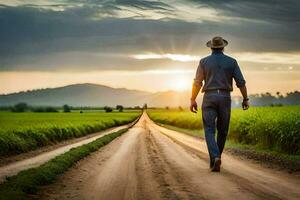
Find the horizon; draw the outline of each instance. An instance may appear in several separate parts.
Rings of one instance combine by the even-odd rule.
[[[136,89],[132,89],[124,87],[112,87],[112,86],[95,83],[89,82],[85,82],[87,83],[77,83],[65,85],[58,86],[52,87],[44,87],[18,91],[9,93],[0,93],[1,96],[16,94],[21,93],[32,92],[40,90],[53,89],[62,88],[71,86],[84,85],[92,85],[106,87],[113,89],[123,89],[132,91],[143,92],[151,93],[153,94],[158,93],[171,92],[175,92],[182,93],[191,92],[191,90],[176,90],[174,89],[158,91],[149,91]],[[264,91],[266,92],[256,93],[250,93],[248,94],[249,96],[254,95],[259,95],[269,93],[272,95],[276,96],[276,93],[279,92],[279,91],[273,93],[268,91]],[[294,90],[290,91],[285,92],[287,93],[282,93],[280,92],[280,95],[286,96],[288,93],[299,92],[298,90]],[[233,95],[233,97],[237,97],[241,95],[239,94],[235,95]],[[203,94],[204,93],[199,93],[199,96],[202,96]],[[234,94],[236,93],[231,92]]]
[[[294,44],[300,44],[300,15],[297,9],[300,5],[299,1],[280,2],[272,3],[266,0],[258,2],[248,1],[211,1],[199,0],[195,1],[145,0],[114,1],[110,0],[101,2],[94,0],[88,2],[64,0],[18,0],[12,1],[0,0],[0,23],[1,27],[0,36],[0,94],[5,94],[41,88],[56,87],[72,84],[90,82],[116,88],[123,88],[154,92],[160,92],[168,90],[184,91],[191,89],[192,82],[200,59],[210,54],[210,49],[205,46],[207,41],[218,34],[228,40],[229,44],[224,53],[237,59],[245,77],[249,93],[254,94],[267,92],[274,93],[278,91],[282,93],[300,90],[300,47]],[[233,95],[239,95],[239,90],[234,86]]]

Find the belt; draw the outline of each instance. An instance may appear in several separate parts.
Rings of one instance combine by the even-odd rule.
[[[226,95],[230,94],[231,91],[222,89],[213,89],[215,90],[211,90],[205,91],[205,94],[228,94]]]

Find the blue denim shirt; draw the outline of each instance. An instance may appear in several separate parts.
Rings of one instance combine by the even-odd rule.
[[[233,90],[232,83],[232,79],[234,79],[238,88],[245,86],[245,80],[241,72],[239,65],[235,59],[223,54],[223,52],[219,51],[214,51],[211,55],[204,58],[200,60],[199,64],[194,81],[194,86],[202,87],[202,83],[204,79],[204,85],[202,89],[202,92],[213,90],[218,90],[216,89],[231,91]]]

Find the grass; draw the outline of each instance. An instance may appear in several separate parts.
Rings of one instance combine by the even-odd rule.
[[[171,125],[158,123],[159,125],[169,129],[184,133],[188,135],[200,138],[203,138],[204,136],[204,130],[202,129],[187,129],[174,126]]]
[[[229,138],[233,143],[252,146],[258,149],[280,153],[290,155],[300,155],[300,106],[287,106],[285,107],[253,107],[246,111],[239,109],[232,109],[231,121],[230,123]],[[175,126],[181,128],[193,130],[203,128],[201,116],[201,110],[198,114],[194,114],[188,111],[168,110],[149,110],[148,112],[151,119],[159,123]]]
[[[288,154],[295,155],[300,155],[300,106],[289,106],[287,107],[279,107],[273,108],[267,107],[257,108],[253,108],[248,112],[244,112],[240,110],[236,110],[233,112],[230,129],[230,133],[229,138],[239,143],[246,144],[254,145],[262,149],[266,149]]]
[[[22,113],[0,112],[0,156],[16,154],[36,149],[40,147],[56,143],[72,138],[79,137],[115,126],[126,124],[135,120],[140,115],[140,111],[131,112],[123,112],[121,113],[117,112],[107,113],[101,112],[73,113],[34,113],[28,112]]]
[[[296,161],[296,164],[294,164],[290,167],[284,166],[286,168],[291,171],[299,171],[300,169],[300,165],[299,167],[300,161],[300,155],[293,155],[276,151],[274,150],[267,149],[259,146],[257,146],[246,144],[238,143],[232,140],[228,140],[225,145],[226,149],[240,150],[250,152],[248,151],[253,152],[249,154],[252,155],[259,155],[253,157],[258,157],[263,156],[264,159],[266,159],[266,157],[271,158],[277,158],[273,160],[280,161],[282,161],[286,163],[290,163],[291,162],[295,163]]]
[[[225,145],[227,149],[236,149],[241,150],[252,151],[262,155],[263,154],[267,154],[267,155],[279,158],[281,158],[281,160],[296,161],[300,162],[300,155],[289,155],[285,153],[282,153],[271,150],[265,149],[257,146],[246,144],[238,143],[232,140],[227,140]],[[159,125],[169,129],[177,131],[194,137],[203,138],[204,140],[204,131],[202,128],[201,130],[197,129],[191,129],[177,128],[179,127],[163,124],[158,123]],[[299,168],[298,166],[297,170]]]
[[[202,121],[201,113],[199,112],[196,114],[190,112],[185,110],[186,111],[179,111],[175,109],[163,110],[165,109],[158,109],[156,110],[149,110],[147,111],[151,119],[156,122],[169,125],[174,126],[181,128],[194,130],[197,129],[201,129],[203,128]]]
[[[0,185],[0,200],[12,200],[16,199],[20,200],[31,199],[30,195],[36,194],[40,186],[49,184],[54,182],[60,174],[64,173],[67,170],[78,161],[93,152],[97,150],[103,146],[109,143],[114,139],[118,137],[129,129],[123,129],[121,130],[104,136],[92,142],[79,147],[73,149],[51,160],[44,164],[39,167],[26,170],[21,172],[15,176],[7,178],[7,179],[4,183]]]

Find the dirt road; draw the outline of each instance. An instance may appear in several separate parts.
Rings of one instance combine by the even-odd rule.
[[[237,159],[228,155],[223,155],[222,173],[213,173],[208,170],[207,153],[205,143],[199,139],[160,127],[151,122],[147,115],[143,114],[138,123],[126,133],[98,151],[77,163],[74,167],[60,177],[54,184],[44,187],[38,195],[43,199],[83,199],[92,200],[147,199],[151,200],[160,199],[274,199],[300,199],[300,178],[282,172],[264,168],[251,162]]]
[[[23,170],[29,169],[30,168],[37,167],[59,155],[63,154],[71,149],[91,142],[110,133],[118,131],[122,129],[129,128],[134,122],[129,124],[116,127],[110,128],[106,130],[92,134],[79,138],[72,139],[68,141],[63,142],[60,144],[42,148],[35,151],[30,152],[10,157],[6,159],[1,160],[0,165],[0,183],[4,181],[6,177],[12,176]]]

